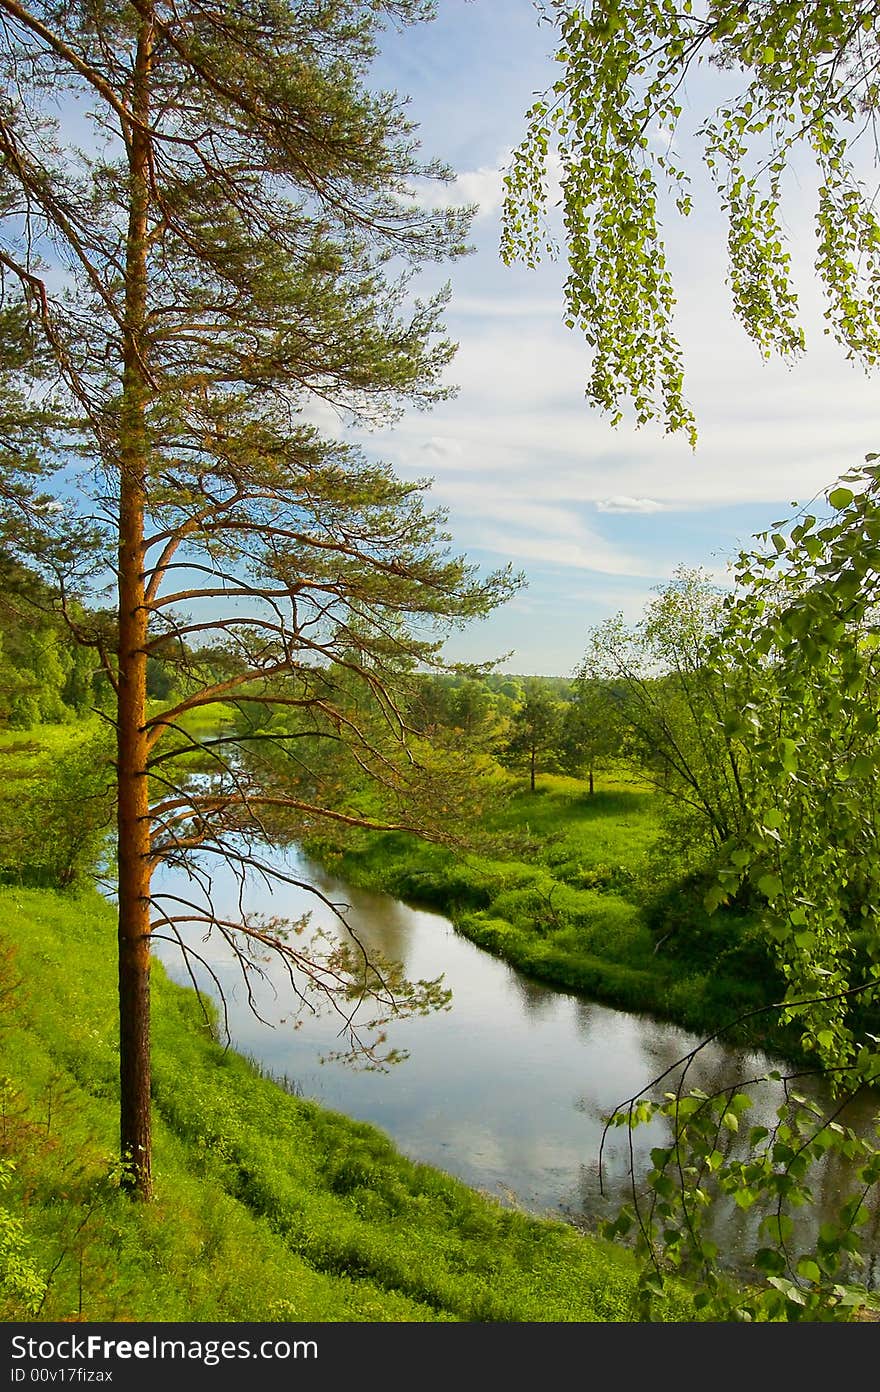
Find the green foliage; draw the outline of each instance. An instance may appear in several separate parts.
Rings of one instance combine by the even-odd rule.
[[[43,489],[68,441],[65,437],[72,424],[50,386],[52,356],[35,322],[27,290],[20,299],[8,289],[0,306],[0,542],[4,547],[21,540],[22,534],[40,526],[52,499]]]
[[[653,1148],[644,1192],[633,1191],[633,1201],[602,1229],[611,1239],[634,1231],[636,1255],[642,1260],[640,1291],[642,1317],[646,1319],[671,1272],[696,1287],[695,1308],[710,1319],[725,1321],[850,1321],[873,1300],[866,1284],[857,1279],[864,1261],[858,1229],[869,1219],[869,1194],[880,1182],[880,1149],[797,1092],[778,1071],[711,1095],[698,1090],[667,1092],[659,1102],[636,1097],[613,1114],[611,1125],[633,1128],[660,1115],[671,1123],[672,1145]],[[843,1157],[849,1166],[849,1191],[840,1194],[835,1216],[822,1224],[811,1247],[798,1242],[793,1215],[814,1201],[810,1169],[831,1155]],[[710,1220],[717,1222],[720,1210],[759,1214],[752,1264],[757,1279],[742,1286],[724,1272],[717,1243],[710,1235]],[[755,1102],[750,1090],[763,1081],[775,1083],[781,1098],[771,1125],[747,1126],[748,1114]]]
[[[0,556],[0,726],[25,730],[39,724],[73,720],[94,703],[97,657],[91,649],[78,644],[55,607],[50,589],[32,569],[12,562],[7,544]],[[84,616],[82,608],[77,608],[78,619]],[[0,498],[0,525],[2,521],[2,502]]]
[[[869,463],[829,492],[826,517],[803,513],[774,532],[781,546],[764,534],[756,551],[742,553],[720,641],[729,694],[730,726],[750,763],[752,823],[728,842],[712,903],[748,881],[766,901],[766,922],[787,983],[786,1014],[798,1024],[806,1046],[829,1066],[857,1065],[862,1044],[852,1008],[872,1005],[880,975],[880,860],[876,803],[880,677],[874,631],[880,546],[878,466]]]
[[[716,868],[709,866],[674,880],[668,878],[668,860],[663,880],[646,902],[646,920],[657,940],[656,950],[693,968],[764,982],[775,1000],[784,992],[784,981],[771,938],[767,934],[763,918],[763,900],[760,894],[749,894],[747,885],[740,893],[739,900],[710,913],[706,906],[706,897],[716,883]],[[662,846],[669,844],[664,836]]]
[[[736,579],[708,658],[721,698],[718,721],[747,775],[746,814],[723,845],[704,904],[711,915],[738,895],[759,903],[762,929],[783,988],[773,1011],[828,1080],[837,1107],[824,1116],[788,1087],[774,1126],[750,1129],[745,1155],[730,1156],[718,1149],[718,1135],[737,1130],[758,1079],[743,1081],[729,1093],[668,1095],[662,1103],[636,1099],[614,1116],[615,1123],[641,1124],[659,1111],[675,1121],[675,1145],[654,1158],[647,1209],[636,1207],[645,1296],[661,1288],[663,1271],[689,1272],[703,1283],[702,1306],[715,1318],[846,1321],[867,1300],[866,1290],[853,1282],[864,1256],[858,1230],[867,1215],[866,1201],[880,1180],[880,1145],[843,1127],[837,1117],[847,1098],[880,1081],[876,1007],[880,985],[880,859],[875,792],[880,756],[876,622],[880,568],[880,469],[870,455],[865,467],[847,475],[827,493],[826,506],[777,523],[737,558]],[[713,1265],[718,1252],[705,1237],[705,1224],[725,1200],[747,1210],[760,1201],[767,1205],[753,1264],[764,1280],[743,1296],[718,1277]],[[855,1162],[855,1187],[841,1201],[837,1222],[824,1225],[812,1250],[793,1249],[789,1210],[811,1201],[811,1169],[830,1149]]]
[[[544,683],[537,679],[530,679],[526,682],[523,703],[515,709],[511,721],[510,733],[505,745],[503,758],[515,766],[525,765],[528,772],[531,791],[535,791],[538,772],[555,766],[561,715],[559,703],[555,701]]]
[[[628,627],[620,614],[591,629],[578,681],[583,690],[597,680],[601,682],[599,701],[615,709],[610,721],[621,731],[629,759],[640,776],[650,779],[662,794],[667,833],[665,852],[683,858],[687,847],[686,871],[701,870],[712,855],[748,820],[748,766],[723,719],[727,696],[722,675],[714,663],[715,643],[723,612],[723,593],[702,570],[680,566],[647,606],[639,623]]]
[[[46,1281],[28,1254],[28,1242],[22,1220],[11,1213],[4,1205],[0,1203],[0,1316],[5,1319],[26,1319],[33,1316],[40,1306],[46,1292]],[[0,1158],[0,1193],[9,1186],[15,1168],[12,1160]],[[0,1081],[0,1095],[8,1088],[8,1081],[4,1079]]]
[[[727,222],[728,277],[735,313],[762,353],[794,357],[804,349],[783,216],[783,179],[800,145],[818,166],[816,274],[828,298],[827,327],[851,357],[871,368],[880,358],[880,228],[869,192],[856,177],[850,153],[859,133],[874,122],[878,104],[876,7],[873,0],[744,5],[738,0],[712,0],[699,7],[660,0],[593,0],[589,7],[566,0],[549,0],[540,8],[558,32],[559,77],[527,112],[527,132],[507,175],[501,256],[533,265],[557,248],[546,224],[548,170],[554,149],[558,152],[569,272],[565,287],[566,323],[582,329],[594,353],[586,396],[619,422],[624,401],[631,401],[638,423],[660,416],[669,431],[683,431],[695,444],[697,427],[684,393],[683,355],[674,330],[675,293],[662,230],[667,210],[690,216],[694,198],[676,140],[686,110],[681,88],[689,73],[701,66],[740,76],[739,91],[705,112],[695,132]]]
[[[13,796],[0,800],[0,881],[38,887],[70,889],[80,886],[94,876],[107,849],[114,809],[113,741],[111,731],[105,726],[90,726],[70,731],[63,745],[45,750],[36,774],[13,782]]]
[[[581,671],[574,685],[574,699],[567,704],[561,717],[558,739],[558,759],[560,770],[576,777],[586,772],[592,792],[596,767],[604,759],[622,753],[623,729],[619,716],[619,708],[614,691],[601,683],[590,679]]]

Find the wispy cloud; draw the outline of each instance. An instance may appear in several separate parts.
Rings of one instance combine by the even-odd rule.
[[[411,190],[414,201],[422,208],[429,209],[457,206],[477,205],[477,217],[488,217],[500,208],[503,200],[504,167],[510,152],[503,152],[497,163],[458,173],[454,180],[448,182],[420,180],[415,183]]]
[[[664,510],[664,504],[651,498],[635,498],[622,495],[615,496],[596,500],[596,510],[602,513],[610,513],[623,514],[627,513],[652,514]]]
[[[651,577],[656,573],[647,561],[626,553],[598,535],[586,533],[578,537],[562,537],[548,533],[528,535],[490,525],[478,528],[471,545],[511,560],[537,562],[543,567],[558,567],[615,576]]]
[[[421,452],[433,460],[447,460],[461,458],[463,451],[463,447],[460,441],[451,437],[431,436],[420,445]]]

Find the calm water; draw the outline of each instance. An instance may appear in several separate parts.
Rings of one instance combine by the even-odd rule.
[[[261,1024],[249,1007],[241,973],[228,947],[215,934],[205,942],[197,931],[189,938],[216,975],[226,997],[232,1045],[277,1075],[285,1075],[305,1097],[381,1127],[407,1156],[443,1168],[479,1190],[537,1213],[562,1217],[586,1227],[612,1213],[626,1196],[630,1180],[627,1129],[610,1132],[603,1158],[604,1197],[600,1192],[599,1153],[605,1116],[700,1043],[697,1037],[647,1017],[610,1009],[536,983],[462,938],[443,916],[409,907],[389,897],[344,886],[292,851],[282,863],[287,871],[317,885],[328,898],[341,905],[363,944],[404,965],[410,979],[443,977],[453,996],[450,1010],[392,1023],[388,1041],[409,1054],[387,1072],[364,1071],[321,1058],[342,1046],[338,1017],[304,1015],[295,1029],[290,985],[278,964],[266,963],[266,979],[251,982]],[[344,933],[335,916],[306,890],[254,881],[247,889],[247,909],[293,919],[311,911],[310,925]],[[688,1073],[688,1084],[709,1091],[761,1073],[774,1065],[767,1057],[712,1045],[702,1051]],[[845,1173],[829,1164],[814,1189],[816,1203],[799,1218],[805,1231],[831,1214],[845,1193]],[[756,1219],[735,1210],[724,1222],[723,1247],[734,1263]],[[633,1132],[637,1173],[652,1146],[667,1142],[662,1122]],[[235,909],[239,887],[229,871],[213,869],[215,905]],[[158,942],[155,949],[175,979],[188,983],[179,948]],[[164,871],[155,886],[194,899],[197,891],[181,877]],[[766,1120],[776,1099],[767,1088],[748,1118],[752,1124]],[[850,1111],[850,1124],[867,1127],[877,1107],[867,1103]],[[880,1250],[880,1220],[876,1211],[864,1236],[871,1251]],[[195,968],[207,994],[218,996],[206,970]]]

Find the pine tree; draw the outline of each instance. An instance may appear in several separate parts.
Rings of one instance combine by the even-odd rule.
[[[346,740],[378,772],[384,756],[333,697],[325,671],[339,663],[367,694],[401,747],[407,736],[395,687],[401,674],[438,660],[448,627],[487,612],[517,583],[507,572],[481,580],[463,559],[450,554],[441,516],[425,508],[423,484],[403,483],[385,466],[315,428],[316,411],[329,407],[361,425],[390,419],[406,405],[429,406],[449,393],[442,376],[454,350],[439,322],[446,293],[420,302],[410,284],[419,266],[464,252],[468,212],[423,210],[412,194],[414,181],[449,173],[422,160],[399,97],[366,86],[382,22],[427,19],[431,7],[413,0],[374,4],[353,0],[263,0],[251,6],[156,0],[90,0],[72,5],[1,0],[3,88],[0,135],[4,229],[0,261],[44,337],[80,423],[87,466],[79,481],[80,513],[114,582],[116,618],[79,633],[98,650],[115,701],[118,863],[121,1149],[137,1195],[151,1193],[149,988],[151,930],[178,934],[182,920],[201,918],[208,929],[281,952],[296,990],[302,977],[328,995],[338,987],[336,963],[323,970],[274,928],[150,894],[156,865],[219,854],[245,874],[256,862],[247,838],[262,834],[264,814],[281,807],[304,818],[366,817],[262,787],[254,762],[234,758],[234,734],[211,745],[219,782],[207,793],[178,772],[194,745],[180,721],[198,706],[244,697],[313,714],[325,737]],[[177,666],[181,697],[158,712],[147,708],[147,663],[156,654]],[[192,654],[218,641],[237,657],[228,676],[212,681]],[[82,576],[74,549],[52,571],[63,611]],[[85,154],[74,111],[87,111],[98,136]],[[59,102],[67,114],[59,127],[51,117]]]
[[[560,706],[555,702],[549,689],[539,681],[532,679],[526,682],[524,701],[514,714],[511,723],[511,732],[507,745],[507,755],[515,762],[524,761],[528,769],[530,790],[535,793],[537,773],[541,762],[551,762],[558,738],[560,721]]]

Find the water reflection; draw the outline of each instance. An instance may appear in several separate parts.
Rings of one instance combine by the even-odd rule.
[[[519,993],[525,1016],[537,1019],[543,1015],[555,1009],[557,993],[551,988],[538,981],[516,974],[513,979],[516,988]]]
[[[595,1019],[595,1010],[592,1002],[579,998],[575,998],[575,1017],[578,1030],[581,1034],[585,1035],[593,1028]]]
[[[321,1059],[341,1046],[338,1018],[305,1016],[301,1029],[293,1030],[290,987],[274,962],[252,986],[265,1026],[255,1019],[231,951],[221,939],[195,940],[226,994],[233,1044],[276,1074],[294,1079],[305,1096],[383,1128],[405,1154],[449,1171],[476,1188],[539,1213],[565,1217],[586,1227],[612,1214],[629,1195],[632,1148],[636,1176],[643,1172],[652,1146],[668,1144],[668,1125],[661,1119],[634,1131],[614,1129],[606,1140],[600,1193],[599,1152],[606,1118],[612,1110],[669,1069],[700,1042],[694,1035],[644,1016],[615,1011],[527,979],[462,938],[441,915],[409,908],[384,896],[348,888],[291,852],[284,869],[318,886],[331,901],[349,905],[352,925],[365,946],[404,964],[411,979],[443,976],[454,994],[451,1011],[393,1022],[388,1042],[409,1051],[409,1058],[386,1073],[359,1071]],[[687,1085],[711,1092],[768,1071],[776,1061],[714,1043],[700,1050],[688,1072]],[[345,932],[332,913],[301,888],[270,888],[256,880],[247,893],[249,910],[294,918],[311,911],[313,926],[338,935]],[[832,1158],[817,1177],[813,1202],[798,1219],[805,1235],[838,1209],[848,1189],[844,1165]],[[729,1261],[752,1239],[759,1215],[731,1208],[715,1237]],[[767,1124],[777,1100],[769,1087],[758,1098],[748,1122]],[[213,877],[218,906],[238,895],[234,877],[220,870]],[[179,951],[160,943],[157,949],[175,979],[188,982]],[[861,1098],[847,1118],[857,1129],[870,1123],[877,1103]],[[873,1278],[880,1221],[875,1207],[865,1232]],[[207,994],[217,993],[206,971],[195,972]],[[675,1088],[676,1072],[663,1079],[659,1092]],[[163,888],[175,890],[175,876],[165,871]],[[809,1083],[810,1093],[822,1099],[822,1090]]]
[[[408,972],[411,937],[409,925],[409,909],[399,901],[352,886],[343,886],[316,866],[311,873],[317,888],[338,906],[347,923],[351,925],[366,948],[377,950],[388,960],[401,964]],[[329,925],[340,943],[350,939],[344,923],[334,918]]]

